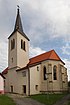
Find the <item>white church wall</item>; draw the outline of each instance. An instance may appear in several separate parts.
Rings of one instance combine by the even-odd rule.
[[[39,65],[35,65],[37,66],[34,66],[30,68],[30,95],[35,94],[39,94],[41,89],[40,90],[41,80],[41,66]]]
[[[21,68],[26,66],[29,62],[29,44],[27,43],[29,43],[27,39],[24,37],[18,32],[17,33],[17,66],[21,67]],[[25,50],[21,49],[21,40],[25,41]]]
[[[7,78],[3,81],[5,81],[5,93],[8,93],[9,91],[9,84],[8,73],[3,75],[5,76],[3,77]]]
[[[4,80],[2,76],[0,74],[0,94],[4,94]]]
[[[17,66],[17,39],[16,41],[17,37],[17,33],[14,33],[12,37],[9,38],[9,42],[8,51],[8,66],[9,68],[13,68],[13,67]],[[11,40],[12,40],[15,39],[15,48],[11,50]],[[12,61],[12,59],[13,59],[13,60]]]
[[[18,68],[14,68],[9,70],[8,71],[8,76],[9,88],[9,92],[10,92],[14,93],[18,93],[18,79],[16,69]],[[13,87],[13,92],[12,92],[11,87],[12,85]]]
[[[18,78],[19,76],[18,81],[18,93],[24,95],[25,95],[23,86],[26,86],[26,95],[28,95],[28,70],[21,70],[23,71],[18,71],[17,74]]]

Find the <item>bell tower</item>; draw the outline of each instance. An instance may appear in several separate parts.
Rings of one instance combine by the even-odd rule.
[[[18,6],[17,10],[17,14],[15,23],[14,30],[10,36],[8,38],[9,42],[8,49],[8,65],[9,69],[16,68],[21,68],[26,66],[29,62],[29,39],[26,35],[23,30],[21,19],[20,15],[19,6]]]

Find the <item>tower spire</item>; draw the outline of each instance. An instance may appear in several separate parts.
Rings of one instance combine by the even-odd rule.
[[[21,20],[19,8],[20,8],[18,4],[17,7],[17,13],[15,25],[14,30],[10,36],[9,35],[8,40],[14,33],[15,32],[17,31],[22,35],[29,41],[29,39],[24,32],[23,29]]]
[[[17,5],[17,15],[15,24],[14,31],[18,30],[19,31],[22,33],[23,33],[23,29],[21,20],[20,15],[19,9],[19,5]]]

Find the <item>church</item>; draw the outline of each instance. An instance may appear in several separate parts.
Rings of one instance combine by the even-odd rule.
[[[6,79],[5,80],[4,88],[6,93],[14,93],[24,95],[29,95],[45,93],[49,92],[49,93],[66,92],[68,89],[68,83],[67,68],[65,68],[65,64],[57,54],[54,50],[49,51],[34,57],[33,58],[29,58],[29,41],[30,41],[27,35],[24,33],[21,20],[19,8],[17,10],[17,14],[14,29],[12,33],[8,38],[8,66],[2,73]]]

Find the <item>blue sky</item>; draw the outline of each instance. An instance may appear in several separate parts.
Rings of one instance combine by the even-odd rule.
[[[20,11],[23,27],[23,29],[27,36],[29,37],[30,41],[30,57],[34,56],[49,50],[54,49],[61,58],[66,64],[66,66],[68,70],[68,78],[70,81],[70,0],[35,0],[0,0],[0,71],[2,71],[7,67],[8,63],[7,64],[8,60],[8,37],[12,32],[14,28],[15,21],[17,10],[17,5],[18,3],[20,7]]]

